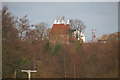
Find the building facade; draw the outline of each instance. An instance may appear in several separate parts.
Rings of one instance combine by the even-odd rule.
[[[80,41],[80,39],[84,40],[82,41],[85,42],[85,35],[81,33],[77,30],[74,30],[71,35],[70,29],[71,31],[70,26],[70,24],[69,19],[65,25],[65,23],[63,19],[61,20],[55,20],[51,30],[49,34],[49,42],[51,43],[55,43],[53,44],[57,43],[68,44],[72,41]]]

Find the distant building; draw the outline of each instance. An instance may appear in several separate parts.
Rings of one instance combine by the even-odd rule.
[[[81,32],[77,30],[73,30],[75,31],[72,33],[75,39],[76,38],[78,40],[82,39],[85,44],[85,35]]]
[[[105,34],[101,36],[101,37],[97,39],[97,42],[102,43],[108,43],[112,41],[118,41],[118,38],[120,33],[118,32],[110,34]]]
[[[82,32],[81,34],[78,30],[72,30],[72,35],[70,31],[71,31],[70,26],[70,24],[69,19],[65,25],[64,19],[61,20],[55,20],[49,35],[49,42],[52,43],[56,43],[69,44],[71,40],[74,41],[80,41],[80,37],[83,41],[84,43],[85,41],[85,36]]]

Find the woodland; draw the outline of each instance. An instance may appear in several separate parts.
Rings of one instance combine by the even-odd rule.
[[[39,24],[34,25],[30,24],[29,18],[26,15],[21,18],[16,17],[10,12],[8,10],[7,6],[4,6],[0,14],[2,18],[2,22],[0,24],[2,24],[2,77],[5,78],[27,78],[27,74],[22,72],[21,73],[21,69],[29,69],[27,68],[33,69],[37,68],[37,72],[36,73],[32,73],[32,78],[117,78],[118,76],[118,51],[119,47],[118,44],[118,40],[112,39],[110,40],[106,43],[92,43],[74,44],[75,43],[69,44],[62,44],[58,43],[53,46],[50,45],[49,40],[49,35],[48,24],[44,22],[40,22]],[[15,70],[16,72],[16,77],[15,74]]]

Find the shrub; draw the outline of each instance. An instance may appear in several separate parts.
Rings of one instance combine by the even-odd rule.
[[[57,44],[56,44],[53,50],[52,55],[53,56],[61,49],[61,45]]]
[[[51,49],[49,41],[47,41],[44,47],[45,48],[45,52],[51,50]]]

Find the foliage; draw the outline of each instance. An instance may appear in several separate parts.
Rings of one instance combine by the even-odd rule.
[[[76,49],[74,50],[79,51],[79,49],[83,46],[79,44],[77,46],[76,44]]]
[[[53,57],[61,48],[61,45],[57,43],[54,48],[52,54]]]
[[[48,51],[50,51],[52,48],[50,45],[49,41],[47,41],[44,47],[45,48],[45,52]]]
[[[31,65],[33,63],[31,61],[24,57],[19,60],[20,62],[19,61],[19,66],[22,66],[20,67],[25,68]]]
[[[2,58],[3,65],[2,63],[3,71],[3,77],[7,77],[6,76],[10,78],[12,77],[14,73],[15,65],[17,64],[20,57],[18,56],[20,55],[17,51],[16,53],[17,49],[16,48],[19,44],[18,32],[20,32],[15,28],[16,22],[16,20],[14,16],[9,12],[8,13],[8,9],[5,5],[5,7],[3,7],[2,14],[2,45],[3,43],[2,50],[2,56],[3,60]]]

